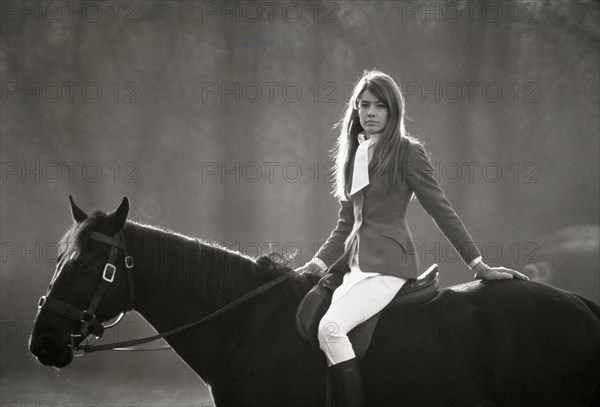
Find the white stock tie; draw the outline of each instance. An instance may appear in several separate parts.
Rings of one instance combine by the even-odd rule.
[[[368,150],[372,139],[365,140],[364,135],[362,133],[358,135],[359,146],[356,152],[353,169],[352,187],[350,193],[351,196],[369,184],[368,163]]]

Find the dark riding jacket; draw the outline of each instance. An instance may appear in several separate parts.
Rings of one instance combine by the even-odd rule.
[[[376,272],[406,278],[416,278],[419,274],[419,267],[413,238],[406,219],[407,209],[413,192],[423,207],[433,219],[467,264],[481,255],[464,225],[457,215],[433,175],[433,169],[422,145],[405,138],[403,142],[403,175],[399,188],[389,193],[385,179],[373,171],[373,165],[369,165],[369,185],[351,195],[348,201],[340,200],[339,218],[336,226],[325,243],[316,254],[327,266],[330,271],[344,271],[350,260],[350,249],[354,239],[359,239],[359,268],[365,272]],[[352,179],[353,159],[349,163],[350,180]]]

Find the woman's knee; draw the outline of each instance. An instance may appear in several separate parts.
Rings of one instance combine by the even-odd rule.
[[[327,343],[337,343],[341,339],[347,336],[346,330],[338,323],[329,318],[323,317],[319,323],[318,338],[320,344]]]

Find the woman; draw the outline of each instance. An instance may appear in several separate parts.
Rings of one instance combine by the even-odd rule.
[[[528,278],[517,271],[501,267],[488,267],[482,260],[481,254],[433,176],[433,171],[422,145],[414,138],[408,135],[404,127],[404,100],[398,87],[391,77],[379,71],[367,71],[356,85],[342,119],[342,128],[335,148],[336,166],[335,195],[341,202],[337,226],[312,260],[295,271],[302,272],[322,273],[328,270],[345,272],[342,285],[334,292],[330,307],[320,322],[319,337],[320,346],[327,356],[332,382],[332,388],[337,407],[363,406],[362,382],[356,358],[346,333],[384,308],[394,297],[407,280],[418,277],[418,266],[411,233],[406,221],[407,207],[414,193],[421,204],[457,250],[463,259],[476,273],[475,278],[489,279]]]

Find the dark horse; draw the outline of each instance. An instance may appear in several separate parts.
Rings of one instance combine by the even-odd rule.
[[[75,224],[62,239],[57,267],[46,298],[69,308],[85,310],[104,280],[111,280],[95,311],[98,321],[108,321],[129,308],[136,309],[159,333],[198,320],[258,287],[283,275],[290,275],[288,279],[216,318],[166,338],[173,349],[210,387],[214,401],[218,407],[283,406],[323,406],[325,401],[326,365],[324,354],[317,352],[301,339],[295,328],[294,315],[301,299],[319,278],[313,275],[299,275],[265,256],[255,259],[190,238],[127,220],[129,205],[126,197],[116,211],[106,214],[97,211],[88,216],[70,201]],[[599,405],[600,361],[600,307],[580,296],[534,282],[508,280],[504,281],[477,281],[443,289],[436,298],[424,304],[388,309],[381,316],[369,350],[361,361],[368,406],[582,406]],[[42,306],[36,316],[29,350],[45,365],[64,367],[72,361],[72,346],[80,343],[82,338],[71,340],[86,325],[93,334],[95,325],[79,321],[67,312],[57,312]],[[135,261],[133,281],[128,282],[123,244],[110,245],[110,237],[121,234],[129,253]],[[111,255],[115,260],[116,274],[105,264]],[[103,241],[96,238],[100,233],[109,237]]]

